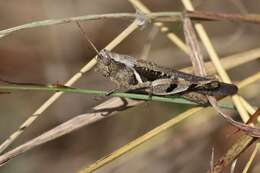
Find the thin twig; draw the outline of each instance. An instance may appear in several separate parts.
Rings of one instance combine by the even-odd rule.
[[[73,17],[64,18],[58,19],[53,19],[38,21],[29,23],[11,28],[0,31],[0,38],[2,38],[14,32],[21,30],[39,27],[50,26],[54,25],[63,24],[79,21],[95,20],[104,19],[135,19],[137,18],[137,14],[135,13],[111,13],[107,14],[104,14],[88,15]],[[183,14],[180,12],[158,12],[154,13],[146,14],[145,17],[151,19],[162,18],[166,17],[181,18],[179,17]]]

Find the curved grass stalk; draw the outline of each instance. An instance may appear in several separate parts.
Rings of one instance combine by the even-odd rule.
[[[0,39],[12,33],[22,30],[26,29],[37,28],[47,26],[70,23],[78,21],[98,20],[101,19],[136,19],[138,14],[134,13],[110,13],[108,14],[104,14],[88,15],[73,17],[64,18],[58,19],[53,19],[38,21],[32,22],[18,26],[10,28],[3,30],[0,31]],[[145,14],[144,18],[145,17],[149,19],[153,19],[155,20],[158,18],[170,17],[178,19],[180,19],[182,12],[157,12],[153,13]]]

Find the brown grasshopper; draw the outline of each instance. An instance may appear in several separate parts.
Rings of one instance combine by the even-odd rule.
[[[97,53],[98,54],[97,59],[98,62],[97,71],[101,72],[104,76],[110,78],[110,80],[117,84],[117,88],[107,94],[109,94],[116,90],[120,90],[128,92],[141,93],[145,93],[150,95],[167,96],[175,95],[178,96],[183,97],[199,104],[207,104],[208,102],[207,95],[212,96],[219,98],[224,97],[228,95],[232,95],[236,93],[238,89],[235,85],[231,84],[224,83],[212,78],[202,77],[186,73],[176,70],[168,68],[157,66],[159,65],[146,61],[137,59],[131,56],[114,53],[104,49],[99,52],[83,30],[79,23],[77,23],[81,31],[85,37]]]
[[[218,98],[221,98],[226,96],[235,94],[237,91],[237,87],[234,85],[221,82],[215,79],[197,76],[172,69],[158,66],[159,65],[146,61],[142,60],[138,60],[132,57],[127,55],[123,55],[111,52],[106,50],[103,50],[98,53],[98,59],[97,57],[98,65],[97,70],[102,73],[105,77],[109,77],[112,81],[116,83],[119,89],[129,92],[140,93],[146,93],[150,95],[166,96],[173,95],[179,96],[195,102],[199,104],[207,104],[208,102],[206,95],[214,96]]]

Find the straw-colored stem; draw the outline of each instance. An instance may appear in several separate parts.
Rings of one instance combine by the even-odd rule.
[[[260,48],[257,48],[253,49],[246,51],[230,55],[231,56],[227,56],[220,59],[221,63],[225,69],[226,70],[228,70],[239,66],[240,65],[247,63],[260,58]],[[205,67],[208,74],[212,74],[216,73],[216,69],[214,66],[211,61],[209,61],[205,63]],[[183,69],[182,70],[186,72],[192,72],[193,67],[191,66],[192,67],[187,67]]]
[[[245,167],[244,168],[242,173],[247,173],[249,169],[253,162],[253,160],[254,160],[258,150],[259,150],[260,144],[258,141],[248,161],[247,162]]]
[[[258,150],[259,150],[260,145],[259,140],[258,140],[252,153],[244,168],[242,173],[247,173],[254,160]],[[253,115],[255,113],[256,109],[255,109],[242,97],[240,97],[241,102],[250,114]],[[259,123],[259,119],[257,119],[258,124]]]
[[[103,158],[102,158],[81,171],[78,173],[90,173],[96,170],[106,164],[114,160],[119,157],[135,148],[143,143],[148,140],[154,137],[164,131],[180,122],[194,114],[199,111],[203,109],[204,108],[199,107],[197,108],[193,108],[189,110],[182,113],[163,124],[150,131],[144,135],[127,144],[114,152]]]
[[[253,115],[255,113],[256,109],[251,106],[244,98],[240,96],[240,98],[239,98],[241,102],[247,111],[247,113],[248,111],[250,115]]]
[[[260,72],[257,72],[256,74],[249,77],[243,80],[240,84],[241,87],[245,87],[244,86],[248,85],[248,83],[252,83],[252,81],[255,81],[260,78]]]
[[[210,58],[214,65],[218,73],[224,82],[229,83],[231,83],[231,80],[221,64],[218,56],[215,49],[214,49],[213,45],[210,40],[204,28],[201,24],[197,23],[196,25],[195,23],[195,28],[202,42],[209,54]],[[238,95],[234,95],[232,98],[235,105],[240,115],[244,122],[249,118],[249,116],[247,112],[244,108],[240,100]],[[194,9],[190,0],[182,0],[183,5],[185,6],[186,10],[194,11]]]

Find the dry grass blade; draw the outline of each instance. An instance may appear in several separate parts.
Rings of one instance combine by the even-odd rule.
[[[245,87],[243,86],[248,85],[248,83],[252,83],[252,81],[256,81],[257,78],[258,80],[260,76],[260,72],[256,73],[256,74],[252,76],[247,78],[244,80],[243,81],[240,85],[241,87]]]
[[[231,82],[226,72],[222,66],[218,57],[202,25],[198,24],[196,30],[197,28],[197,31],[200,35],[201,39],[204,40],[204,44],[209,52],[213,52],[210,55],[211,59],[216,67],[217,70],[222,78],[223,78],[224,82],[230,83]],[[260,129],[252,127],[248,125],[238,122],[234,120],[223,110],[217,105],[217,100],[213,97],[209,96],[208,98],[211,105],[216,109],[219,114],[223,116],[223,118],[227,121],[247,134],[254,137],[260,137]],[[233,99],[240,114],[245,119],[246,116],[249,117],[247,114],[246,110],[242,107],[242,105],[238,96],[233,96]],[[197,62],[195,68],[199,69],[200,75],[205,75],[204,70],[202,65],[201,66],[197,65],[200,63],[202,64],[202,58],[198,58],[198,56],[194,57],[191,56],[193,61],[195,61],[194,59],[195,57]],[[188,10],[193,10],[192,4],[191,4],[189,0],[183,0],[183,3]],[[196,38],[194,35],[193,37],[189,37],[192,39],[188,39],[191,43],[193,39],[193,43]],[[186,28],[192,30],[192,26],[188,27]],[[196,51],[195,52],[199,53],[199,51],[194,49]],[[246,115],[242,115],[245,111]]]
[[[260,57],[260,49],[258,48],[250,50],[244,52],[225,57],[222,59],[221,60],[221,64],[222,62],[224,68],[227,69],[229,69],[225,66],[234,67],[239,65],[237,64],[243,64],[250,61],[257,59]],[[167,38],[170,40],[179,47],[181,51],[182,50],[187,54],[189,55],[189,50],[185,43],[175,34],[171,32],[167,32],[169,29],[160,22],[155,22],[157,23],[152,23],[156,26],[159,27],[161,32],[164,33],[166,33]],[[142,3],[138,0],[129,0],[129,2],[133,4],[134,7],[141,11],[141,12],[147,14],[152,12]],[[216,72],[215,66],[210,62],[206,62],[208,63],[205,63],[207,72],[210,74],[212,74]],[[190,67],[183,69],[183,71],[188,72],[192,72],[193,67]],[[235,62],[234,60],[235,58]]]
[[[260,144],[258,141],[248,161],[247,162],[246,166],[244,167],[246,168],[244,168],[242,173],[247,173],[249,169],[253,162],[253,160],[254,160],[258,150],[259,150]]]
[[[258,139],[250,136],[244,135],[232,146],[231,146],[229,150],[214,164],[214,166],[213,170],[210,170],[207,172],[212,173],[218,173],[220,172],[233,161],[245,150],[255,141]],[[258,109],[252,116],[252,117],[256,117],[260,115],[260,108],[258,108]],[[249,167],[249,166],[252,161],[249,161],[252,160],[253,160],[254,156],[254,151],[250,159],[248,162],[247,167]],[[258,144],[256,147],[257,148]],[[245,169],[247,169],[246,167]]]
[[[208,52],[213,63],[216,68],[218,73],[221,77],[223,81],[227,83],[231,83],[231,81],[228,75],[224,69],[221,64],[218,56],[207,34],[205,30],[201,24],[196,24],[195,27],[202,41]],[[235,95],[232,98],[239,113],[244,122],[250,117],[240,101],[239,96]],[[187,10],[194,10],[194,9],[190,0],[182,0],[182,1],[184,5]],[[217,106],[216,102],[215,104],[214,102],[214,98],[211,98],[210,101],[213,105]],[[223,112],[218,112],[222,115],[224,115]],[[229,122],[233,122],[230,118]],[[221,110],[219,109],[218,109],[216,110]],[[224,117],[229,117],[227,116],[226,116]]]
[[[252,127],[246,124],[238,122],[232,119],[228,114],[229,113],[227,113],[218,106],[217,103],[216,99],[213,97],[209,97],[209,101],[213,107],[217,110],[218,113],[221,114],[223,118],[231,124],[236,127],[240,130],[253,137],[258,137],[259,139],[260,135],[260,129],[258,128]]]
[[[254,114],[255,110],[243,97],[240,97],[240,100],[243,105],[247,111],[251,114]],[[252,116],[248,119],[247,124],[249,122],[252,117]],[[256,120],[252,120],[255,121],[256,123]]]
[[[189,117],[199,111],[203,109],[204,108],[198,107],[197,108],[193,108],[180,114],[177,116],[157,127],[140,137],[122,147],[114,152],[103,158],[102,158],[86,168],[79,172],[80,173],[90,173],[94,171],[108,163],[128,152],[140,145],[146,141],[161,133],[171,127]]]
[[[201,24],[195,24],[195,28],[199,36],[207,50],[210,56],[210,58],[214,65],[217,70],[218,73],[224,82],[229,83],[231,83],[231,81],[228,75],[224,69],[221,64],[218,56],[207,34],[205,30]],[[232,98],[240,115],[244,122],[248,119],[249,116],[247,112],[243,107],[242,103],[240,101],[239,97],[236,95],[235,94]],[[194,11],[194,9],[190,0],[182,0],[182,2],[187,10]]]
[[[200,47],[199,48],[199,43],[196,36],[193,26],[191,22],[190,18],[185,15],[184,14],[183,21],[183,26],[186,42],[190,49],[190,57],[194,70],[194,74],[200,76],[206,76],[206,71],[204,62]]]
[[[221,172],[224,168],[234,161],[240,154],[254,142],[253,137],[249,136],[242,136],[236,143],[236,144],[231,147],[225,155],[220,158],[222,159],[220,159],[216,162],[212,171],[208,171],[208,173],[217,173]]]
[[[8,137],[0,146],[0,153],[2,153],[10,144],[28,128],[42,113],[60,97],[63,93],[64,92],[58,92],[54,94],[37,109],[18,129],[18,130]],[[131,24],[120,34],[105,47],[107,50],[111,50],[115,47],[121,42],[129,35],[133,32],[138,28],[138,21],[135,21]],[[95,58],[95,57],[82,68],[64,85],[68,86],[72,85],[81,78],[83,74],[90,70],[97,62]]]
[[[113,98],[95,107],[94,108],[94,112],[92,113],[88,113],[80,115],[62,124],[34,139],[18,147],[10,152],[8,152],[0,157],[0,165],[4,164],[6,162],[10,159],[14,157],[18,154],[20,154],[37,146],[46,142],[57,138],[73,131],[83,126],[94,123],[95,122],[108,117],[117,112],[128,108],[136,105],[144,101],[136,101],[127,99]]]
[[[190,56],[193,63],[193,67],[196,69],[195,74],[203,76],[207,75],[206,74],[205,69],[203,65],[203,59],[198,46],[198,42],[195,34],[192,27],[191,22],[187,17],[184,17],[184,31],[186,40],[192,51]],[[208,96],[209,101],[212,106],[230,123],[235,126],[252,136],[257,135],[258,135],[259,138],[260,133],[259,129],[250,127],[250,126],[240,123],[235,121],[217,105],[217,102],[215,98],[211,96]],[[224,159],[224,162],[226,157],[227,159],[226,160],[234,161],[233,162],[235,166],[236,161],[234,159],[253,142],[254,138],[252,137],[248,137],[246,141],[242,140],[243,143],[239,142],[238,145],[233,145],[235,146],[228,151],[230,151]],[[258,116],[260,108],[258,111],[256,111],[254,115],[250,118],[248,122],[255,120]],[[215,167],[211,167],[209,172],[215,172]],[[201,30],[202,33],[206,33],[205,31]],[[185,1],[190,5],[189,1]],[[222,161],[221,159],[220,163],[224,163]],[[240,151],[241,152],[236,152],[236,151]],[[219,65],[221,65],[220,62]]]
[[[236,67],[242,64],[244,64],[257,59],[260,58],[260,48],[256,48],[254,49],[253,49],[239,53],[234,54],[229,56],[224,57],[220,59],[221,63],[226,70],[230,69],[231,68]],[[205,63],[205,66],[207,74],[212,74],[216,73],[216,71],[215,67],[212,63],[211,61]],[[191,72],[193,71],[193,67],[186,67],[188,68],[184,68],[183,71],[187,72]]]
[[[196,71],[195,72],[196,75],[205,76],[206,76],[206,72],[202,56],[194,30],[190,20],[188,17],[184,17],[184,29],[185,37],[187,41],[187,43],[191,49],[191,59],[193,66]],[[217,102],[215,98],[211,96],[208,96],[209,101],[211,104],[227,121],[241,130],[242,130],[248,134],[256,137],[260,137],[260,129],[254,128],[249,126],[242,123],[237,122],[232,119],[228,114],[217,105]]]
[[[260,115],[260,108],[259,108],[255,111],[254,109],[254,113],[253,113],[251,117],[250,115],[250,117],[246,123],[249,124],[257,122],[257,120]]]
[[[186,40],[188,44],[192,51],[191,52],[191,56],[190,56],[193,63],[193,67],[195,68],[195,74],[203,76],[207,75],[206,74],[205,69],[203,65],[203,61],[202,56],[200,52],[200,50],[198,46],[198,41],[197,41],[195,33],[194,33],[192,25],[190,20],[188,19],[190,18],[185,17],[184,20],[184,31]],[[217,102],[215,98],[211,97],[208,97],[211,104],[218,112],[222,114],[223,117],[234,125],[234,124],[238,124],[234,121],[225,113],[217,106]],[[248,122],[249,123],[255,120],[258,116],[258,111],[256,111],[256,113],[252,116],[250,118]],[[236,160],[234,160],[232,166],[231,172],[233,172],[236,164]],[[214,166],[211,166],[210,168],[210,172],[214,172]],[[241,148],[249,146],[247,145],[241,145],[242,146]],[[241,124],[237,127],[241,128]],[[246,142],[242,144],[247,144]],[[248,164],[248,166],[250,162],[249,160]],[[237,148],[240,149],[240,147]],[[254,151],[253,155],[255,153]],[[253,157],[254,156],[250,157],[253,158]],[[248,132],[248,127],[247,130]]]

